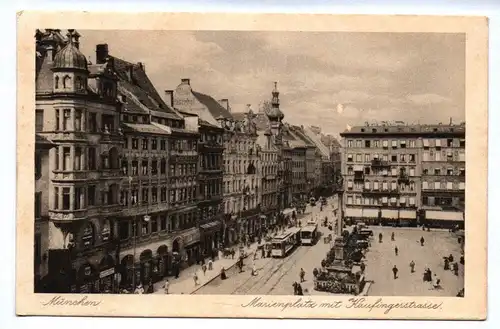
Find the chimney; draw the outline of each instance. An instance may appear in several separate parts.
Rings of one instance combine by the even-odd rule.
[[[108,45],[109,44],[98,44],[96,47],[96,64],[103,64],[106,62],[106,58],[109,56]]]
[[[173,90],[165,90],[166,102],[170,107],[173,107],[174,101],[174,99]]]
[[[229,113],[230,111],[229,106],[228,99],[223,99],[219,100],[220,105],[225,108]]]
[[[190,79],[188,78],[183,78],[182,80],[181,78],[181,83],[184,84],[190,85]]]
[[[146,71],[145,68],[145,64],[141,62],[139,62],[137,63],[140,68],[145,72]]]

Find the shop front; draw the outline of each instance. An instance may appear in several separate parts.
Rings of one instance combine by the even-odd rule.
[[[399,210],[399,221],[400,225],[405,226],[416,226],[417,224],[417,214],[416,210]]]
[[[375,208],[363,208],[362,211],[362,217],[364,222],[369,225],[372,225],[378,222],[379,214],[379,209]]]
[[[181,255],[184,261],[185,265],[189,266],[195,264],[200,255],[200,230],[196,227],[192,227],[194,228],[189,229],[184,232],[179,236],[174,239],[173,244],[173,252]]]
[[[447,228],[457,228],[457,227],[462,229],[464,226],[464,212],[458,211],[448,211],[426,210],[425,215],[426,225],[434,227]]]
[[[398,225],[399,221],[399,214],[398,210],[394,209],[382,209],[381,214],[382,225],[390,225],[395,226],[393,225]]]
[[[152,264],[153,266],[153,254],[151,250],[147,249],[142,252],[139,257],[139,261],[140,275],[139,274],[140,281],[143,285],[148,283],[152,279],[153,273]]]
[[[116,284],[115,267],[115,262],[113,257],[109,255],[103,256],[92,256],[80,265],[76,273],[76,285],[73,287],[72,292],[79,293],[113,293],[117,292],[118,288]]]
[[[345,219],[346,225],[351,225],[356,224],[356,222],[360,220],[362,221],[363,219],[363,213],[362,208],[346,208],[345,211]]]
[[[154,262],[153,271],[153,281],[157,282],[167,276],[171,275],[171,265],[172,261],[171,259],[171,255],[169,255],[168,247],[165,245],[160,245],[157,250],[157,254]]]
[[[221,224],[219,221],[213,221],[208,223],[200,225],[201,253],[206,256],[211,255],[212,251],[219,247],[220,239],[219,234],[220,236]]]

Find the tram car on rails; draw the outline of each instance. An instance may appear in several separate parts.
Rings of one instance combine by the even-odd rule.
[[[271,255],[272,257],[281,258],[286,257],[293,249],[299,245],[301,241],[300,238],[300,233],[301,229],[296,227],[292,227],[287,230],[283,233],[276,236],[272,238],[271,245],[272,246]]]
[[[318,230],[318,225],[317,221],[311,220],[313,221],[308,221],[305,226],[301,228],[300,234],[301,244],[304,245],[314,245],[317,241],[319,237]]]

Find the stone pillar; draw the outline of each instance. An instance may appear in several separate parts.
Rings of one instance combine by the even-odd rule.
[[[86,190],[82,188],[80,188],[80,207],[81,209],[85,209],[86,207],[86,197],[85,199],[86,194]]]
[[[83,170],[87,170],[86,160],[87,156],[87,148],[85,147],[81,147],[80,165],[80,169]]]
[[[68,128],[70,128],[67,130],[74,131],[75,131],[75,108],[72,108],[70,111],[70,123]]]
[[[58,192],[59,192],[57,196],[58,200],[58,209],[62,209],[63,207],[62,205],[63,201],[63,197],[62,188],[60,185],[58,188]]]
[[[75,147],[76,146],[72,145],[70,147],[70,152],[71,166],[70,170],[73,171],[75,170]],[[73,114],[72,115],[73,117]]]
[[[75,210],[75,188],[76,187],[72,186],[70,188],[70,210]]]
[[[81,131],[85,132],[86,130],[86,125],[87,111],[84,109],[82,109],[81,112],[81,124],[80,122],[81,127]]]
[[[58,161],[58,166],[56,167],[60,169],[58,170],[63,170],[64,166],[64,155],[63,157],[64,151],[64,147],[60,145],[58,147],[59,152],[58,157],[59,158],[55,161]]]

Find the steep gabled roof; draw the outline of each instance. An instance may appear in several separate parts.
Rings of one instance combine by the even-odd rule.
[[[142,104],[145,108],[160,112],[171,113],[173,118],[182,119],[182,116],[174,109],[166,104],[160,96],[144,70],[140,64],[134,64],[119,58],[113,56],[109,56],[112,60],[115,71],[118,77],[119,91],[123,92],[125,90],[134,95],[136,105],[135,108],[139,109],[143,107],[138,104]]]
[[[305,126],[304,131],[304,132],[315,145],[319,151],[320,151],[322,156],[328,157],[329,155],[329,151],[328,147],[325,146],[321,140],[321,139],[320,135],[315,134],[310,128],[306,127]]]
[[[220,103],[210,96],[193,90],[192,93],[197,100],[205,106],[213,117],[213,118],[217,119],[218,117],[222,117],[228,119],[233,119],[233,118],[230,112],[221,105]]]

